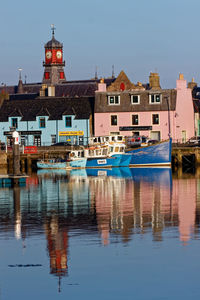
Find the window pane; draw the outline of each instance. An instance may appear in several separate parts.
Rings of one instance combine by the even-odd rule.
[[[132,95],[132,103],[139,103],[139,99],[138,95]]]
[[[45,128],[45,118],[40,118],[40,128]]]
[[[111,96],[108,98],[110,99],[110,103],[113,104],[114,102],[114,98],[115,97]]]
[[[11,123],[12,125],[10,126],[17,128],[18,128],[18,122],[17,118],[12,118]]]
[[[154,95],[151,95],[151,103],[154,103]]]
[[[152,114],[152,123],[155,124],[159,124],[159,115],[158,114],[154,114],[153,116]]]
[[[119,102],[119,96],[115,96],[115,103],[118,104]]]
[[[72,121],[71,117],[66,117],[65,119],[65,123],[66,127],[71,127],[72,125]]]
[[[111,117],[111,125],[114,125],[112,126],[117,125],[117,117],[118,116],[114,115],[112,116]]]
[[[138,125],[139,121],[138,119],[138,115],[132,115],[132,125]]]
[[[160,95],[156,95],[156,102],[160,102]]]

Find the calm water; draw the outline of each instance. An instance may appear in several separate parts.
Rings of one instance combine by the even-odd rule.
[[[107,299],[198,299],[200,295],[199,279],[200,265],[200,175],[185,175],[180,178],[171,174],[171,169],[123,169],[93,171],[77,170],[69,173],[65,171],[55,172],[41,171],[27,179],[26,187],[13,188],[5,187],[0,189],[0,300],[15,299]]]

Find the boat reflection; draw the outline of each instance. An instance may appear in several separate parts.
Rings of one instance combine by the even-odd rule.
[[[67,171],[63,170],[41,170],[27,181],[26,187],[2,188],[1,193],[2,200],[0,204],[0,234],[12,236],[14,231],[16,239],[22,239],[24,244],[26,239],[34,235],[45,235],[50,261],[50,273],[60,278],[68,274],[69,252],[69,241],[72,236],[80,235],[84,233],[99,236],[101,243],[106,246],[114,242],[128,243],[136,235],[152,234],[152,238],[156,243],[168,238],[173,229],[178,227],[180,240],[185,244],[196,237],[199,230],[200,216],[200,182],[199,178],[172,179],[171,169],[167,168],[116,168],[114,169],[84,169]],[[13,198],[13,204],[9,203]]]

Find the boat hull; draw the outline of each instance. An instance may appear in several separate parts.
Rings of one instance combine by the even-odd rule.
[[[37,162],[37,168],[40,169],[66,169],[67,163],[65,162],[45,162],[39,161],[41,162]]]
[[[69,161],[68,163],[68,167],[74,169],[85,168],[86,166],[87,159],[85,158],[79,158],[81,159],[73,160]]]
[[[119,167],[120,165],[121,156],[111,156],[113,157],[97,158],[87,158],[86,167],[87,168],[106,168]]]
[[[127,153],[131,154],[130,167],[141,166],[170,166],[171,164],[171,155],[172,145],[172,141],[171,139],[168,141],[162,142],[158,144],[153,145],[130,150]]]

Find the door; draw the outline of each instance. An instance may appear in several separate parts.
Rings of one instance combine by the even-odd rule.
[[[41,146],[41,136],[40,135],[36,135],[35,137],[34,135],[34,145],[37,146]]]
[[[151,139],[154,140],[160,141],[160,131],[151,131],[150,136]]]
[[[182,139],[182,143],[185,143],[186,141],[186,130],[182,130],[182,135],[181,133]]]

